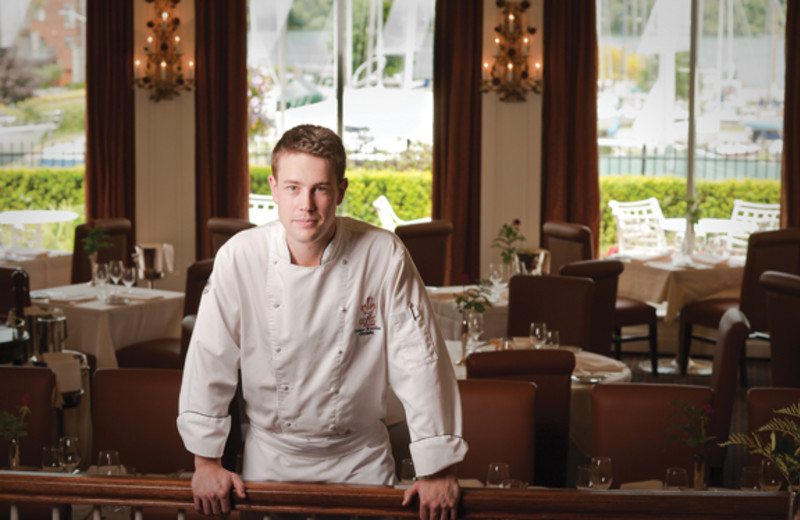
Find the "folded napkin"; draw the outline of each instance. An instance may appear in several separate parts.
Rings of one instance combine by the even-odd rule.
[[[82,389],[81,367],[79,359],[71,353],[57,352],[41,354],[45,363],[55,374],[58,388],[61,393],[66,393],[78,391]]]
[[[617,372],[622,372],[626,366],[624,363],[611,358],[590,352],[580,352],[575,354],[576,364],[573,374],[578,375],[587,375],[600,373]]]
[[[652,479],[654,480],[649,480],[630,482],[620,484],[620,490],[659,490],[663,489],[663,481]]]
[[[701,264],[713,266],[719,266],[723,265],[727,263],[728,259],[714,255],[710,253],[702,252],[692,254],[691,259],[694,262]]]

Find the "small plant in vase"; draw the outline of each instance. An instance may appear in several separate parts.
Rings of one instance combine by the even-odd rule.
[[[6,411],[0,412],[0,436],[10,441],[9,454],[9,467],[13,470],[18,469],[20,464],[19,457],[19,439],[27,436],[25,417],[31,413],[30,405],[31,401],[31,394],[26,394],[20,397],[20,403],[16,414]]]
[[[83,247],[89,258],[91,267],[92,279],[91,284],[93,284],[97,267],[98,255],[98,251],[103,248],[112,247],[114,244],[108,240],[108,236],[102,226],[97,225],[96,220],[90,220],[88,223],[89,230],[86,236],[82,239]]]
[[[708,456],[714,445],[715,436],[709,436],[708,431],[710,416],[714,413],[711,405],[703,405],[699,407],[676,399],[669,404],[677,408],[668,415],[668,419],[678,416],[683,416],[685,420],[669,424],[666,433],[668,443],[681,442],[695,450],[694,461],[694,489],[701,490],[705,488],[706,465]]]
[[[468,312],[472,311],[482,313],[488,308],[492,307],[491,298],[493,292],[491,282],[487,280],[480,280],[474,287],[464,288],[460,293],[455,294],[455,304],[461,316],[461,323],[462,357],[457,364],[462,365],[466,362],[467,351],[467,347],[469,336],[467,316]]]
[[[503,264],[510,266],[519,261],[516,254],[518,250],[518,245],[526,240],[525,236],[521,233],[519,227],[521,223],[519,219],[515,219],[511,224],[503,224],[498,232],[498,234],[492,242],[491,247],[501,249],[501,257]]]

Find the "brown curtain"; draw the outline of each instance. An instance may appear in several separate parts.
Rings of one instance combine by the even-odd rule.
[[[247,218],[250,186],[247,139],[246,0],[195,0],[197,37],[196,56],[196,225],[198,259],[211,257],[210,238],[206,226],[210,217],[224,217]]]
[[[784,118],[781,204],[782,212],[781,221],[782,227],[800,227],[800,150],[796,145],[800,140],[800,0],[789,0],[787,4],[785,46],[786,64]]]
[[[597,88],[597,38],[595,24],[595,2],[582,0],[546,0],[544,6],[544,75],[542,145],[542,223],[552,220],[566,221],[587,225],[592,230],[594,252],[597,257],[600,223],[596,106]]]
[[[434,218],[452,222],[453,230],[449,262],[449,278],[451,283],[458,283],[464,274],[473,282],[479,278],[480,170],[481,123],[480,62],[482,51],[482,33],[483,1],[437,0],[435,21],[433,86],[434,104],[432,211]]]
[[[92,51],[87,52],[86,87],[87,94],[86,123],[87,141],[85,183],[85,206],[87,218],[127,218],[135,225],[135,177],[134,94],[132,86],[133,54],[133,0],[123,0],[111,2],[104,0],[87,0],[86,47]]]

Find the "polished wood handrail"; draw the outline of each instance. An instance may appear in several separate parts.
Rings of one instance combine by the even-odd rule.
[[[585,491],[554,489],[503,490],[499,489],[463,489],[460,518],[485,518],[524,519],[622,519],[627,520],[690,519],[741,519],[784,520],[787,516],[789,500],[786,493],[731,492]],[[18,472],[0,472],[0,502],[63,504],[120,505],[135,507],[161,507],[190,510],[193,506],[190,480],[181,479],[122,476],[118,477],[76,476]],[[247,499],[234,501],[236,509],[288,513],[413,517],[419,516],[414,507],[401,507],[403,490],[385,487],[247,482],[246,487]]]

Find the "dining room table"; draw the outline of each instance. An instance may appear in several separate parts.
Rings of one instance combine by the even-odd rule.
[[[96,368],[117,368],[116,351],[129,345],[157,338],[180,338],[184,295],[180,292],[136,287],[108,286],[102,289],[86,283],[81,283],[31,292],[32,304],[46,312],[58,308],[67,319],[67,336],[63,347],[94,356],[96,360]]]
[[[443,335],[446,340],[461,340],[461,315],[455,303],[455,294],[477,287],[474,285],[459,285],[455,286],[426,287],[435,318]],[[508,296],[506,288],[502,287],[497,292],[497,296],[491,300],[492,305],[483,311],[484,321],[484,337],[501,337],[506,335],[508,315]]]
[[[0,248],[0,265],[23,268],[29,276],[29,287],[31,291],[66,285],[70,283],[71,273],[72,253],[67,251],[39,248],[33,248],[20,245]]]

